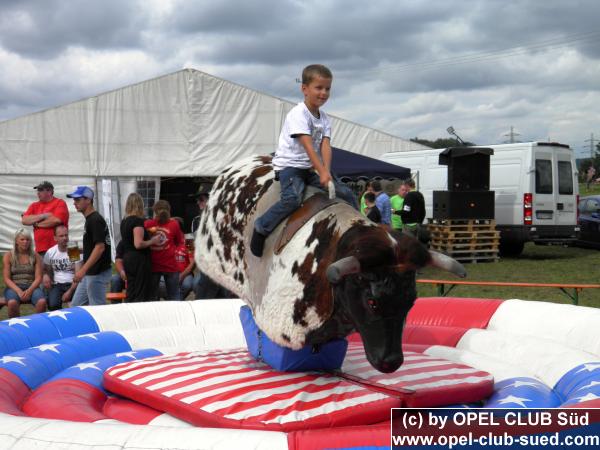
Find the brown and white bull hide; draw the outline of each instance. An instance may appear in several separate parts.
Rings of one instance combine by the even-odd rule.
[[[303,348],[307,333],[320,327],[331,315],[333,307],[332,291],[325,273],[335,254],[336,242],[349,227],[360,223],[367,226],[374,226],[371,222],[359,215],[352,207],[341,201],[319,212],[296,233],[279,255],[274,254],[274,244],[286,221],[279,225],[266,241],[262,258],[257,258],[249,251],[254,221],[280,198],[279,183],[274,183],[274,174],[270,157],[252,157],[225,169],[215,182],[196,236],[196,261],[201,271],[237,295],[251,307],[257,326],[279,345],[295,349]],[[390,246],[394,243],[390,235]]]

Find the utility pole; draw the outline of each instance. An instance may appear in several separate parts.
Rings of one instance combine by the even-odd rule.
[[[592,133],[591,132],[590,139],[583,141],[585,142],[589,142],[590,144],[590,159],[594,160],[594,152],[595,142],[599,142],[599,140],[598,139],[594,139],[594,134]]]
[[[505,136],[509,136],[509,143],[515,143],[515,136],[519,136],[521,134],[514,132],[514,128],[512,125],[510,128],[510,132],[507,134],[502,135]]]

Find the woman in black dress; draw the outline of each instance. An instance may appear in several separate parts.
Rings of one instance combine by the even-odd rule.
[[[120,229],[123,246],[123,263],[127,280],[126,295],[126,302],[133,302],[146,301],[153,297],[150,291],[152,274],[151,268],[150,246],[158,243],[160,236],[153,236],[151,239],[144,227],[144,206],[142,197],[138,193],[133,193],[128,196],[126,203],[125,217],[121,223]]]

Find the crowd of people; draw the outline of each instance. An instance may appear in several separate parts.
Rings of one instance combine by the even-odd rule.
[[[45,181],[36,186],[38,201],[33,202],[22,215],[22,227],[15,232],[12,249],[3,255],[4,301],[10,318],[19,316],[21,303],[32,303],[36,312],[57,310],[68,303],[73,306],[105,304],[107,288],[112,292],[124,291],[127,303],[163,299],[170,300],[183,300],[193,293],[194,298],[230,298],[234,295],[205,276],[195,265],[193,238],[185,239],[183,232],[183,219],[171,216],[171,209],[167,200],[159,200],[153,206],[153,218],[144,218],[144,201],[138,193],[131,193],[127,198],[124,217],[120,224],[121,239],[116,248],[115,272],[112,271],[110,235],[106,221],[94,208],[94,192],[89,186],[79,186],[67,196],[85,219],[82,253],[76,245],[75,257],[69,253],[69,212],[65,201],[54,196],[54,187],[49,181]],[[422,240],[426,240],[421,224],[425,216],[425,206],[422,194],[415,190],[414,180],[409,179],[401,182],[395,195],[389,197],[383,190],[380,180],[369,181],[360,199],[360,211],[372,221],[386,227],[408,233]],[[195,198],[201,213],[207,205],[208,193],[201,193]],[[197,216],[192,223],[192,232],[197,228],[198,220]]]
[[[411,179],[401,181],[396,194],[391,197],[383,191],[381,181],[377,180],[369,181],[366,185],[365,192],[361,195],[360,211],[371,220],[386,227],[406,233],[426,242],[427,238],[425,229],[421,226],[425,217],[425,203],[423,195],[415,189],[415,182]]]
[[[112,292],[124,291],[127,303],[163,299],[170,300],[183,300],[193,292],[197,299],[232,297],[231,293],[213,282],[195,267],[193,239],[184,239],[182,219],[172,216],[168,201],[160,200],[153,205],[153,218],[144,218],[144,201],[138,193],[128,195],[125,207],[125,214],[120,226],[121,240],[116,248],[115,275],[112,269],[110,234],[105,220],[94,207],[94,192],[89,186],[79,186],[66,197],[72,200],[75,208],[85,219],[82,247],[69,239],[69,212],[65,201],[54,196],[54,186],[47,180],[34,187],[39,199],[32,203],[22,215],[21,221],[24,226],[15,232],[12,249],[3,255],[4,299],[0,306],[7,306],[9,318],[19,317],[21,303],[32,303],[36,312],[61,309],[67,303],[73,306],[106,304],[107,288]],[[201,213],[206,206],[208,195],[204,193],[197,196],[197,203]]]

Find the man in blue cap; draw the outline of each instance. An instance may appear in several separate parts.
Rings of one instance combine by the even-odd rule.
[[[105,220],[95,209],[93,204],[94,194],[93,190],[87,186],[78,186],[74,191],[66,196],[73,199],[76,210],[84,215],[85,221],[83,240],[83,264],[75,273],[73,281],[79,283],[72,300],[71,306],[92,305],[106,304],[106,286],[111,277],[111,254],[109,230]]]

